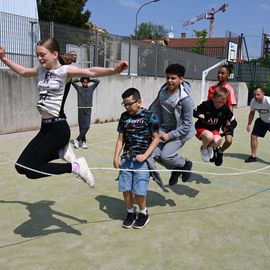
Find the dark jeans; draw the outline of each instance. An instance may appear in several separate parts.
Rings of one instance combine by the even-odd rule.
[[[78,117],[79,129],[80,133],[78,137],[77,138],[78,141],[86,142],[86,135],[90,127],[91,117],[92,108],[79,108],[78,111]]]
[[[18,164],[40,171],[51,174],[58,174],[71,173],[71,163],[53,163],[49,161],[59,158],[58,151],[69,143],[70,135],[70,129],[68,123],[65,121],[57,121],[59,122],[46,123],[42,123],[40,130],[23,151],[17,161]],[[47,176],[41,173],[35,172],[19,166],[15,164],[15,167],[18,173],[26,175],[26,177],[31,179],[35,179]]]

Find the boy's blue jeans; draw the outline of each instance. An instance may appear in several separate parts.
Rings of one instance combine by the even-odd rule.
[[[135,158],[123,158],[121,161],[121,169],[126,169],[137,170],[135,171],[127,171],[129,170],[120,171],[118,185],[118,191],[121,192],[131,192],[136,195],[146,196],[150,177],[150,172],[148,171],[149,169],[146,161],[142,162],[137,161]],[[144,170],[145,171],[140,171],[140,170]]]

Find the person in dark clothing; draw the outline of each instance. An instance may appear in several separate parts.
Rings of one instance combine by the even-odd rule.
[[[236,122],[235,117],[229,107],[226,103],[228,92],[226,88],[219,86],[215,89],[212,99],[202,102],[194,111],[193,116],[198,119],[195,124],[195,128],[197,132],[196,135],[197,138],[203,142],[200,149],[201,153],[202,161],[209,162],[214,155],[214,150],[217,153],[215,161],[215,166],[220,166],[223,162],[223,152],[219,149],[222,142],[222,138],[219,130],[223,127],[224,132],[230,133],[236,126]]]
[[[81,77],[80,81],[82,85],[82,86],[77,85],[75,81],[72,81],[72,86],[76,89],[77,93],[78,101],[78,114],[79,132],[80,132],[78,136],[74,141],[74,147],[79,149],[80,145],[84,150],[88,148],[86,141],[86,135],[90,127],[91,119],[92,108],[93,94],[97,86],[99,85],[100,81],[96,79],[91,79],[88,77]],[[91,83],[90,85],[88,84]]]

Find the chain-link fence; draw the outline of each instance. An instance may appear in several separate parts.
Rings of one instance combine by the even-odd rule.
[[[206,46],[202,54],[194,53],[198,48],[194,47],[178,48],[169,48],[162,42],[149,43],[133,40],[129,37],[118,36],[101,31],[93,31],[56,23],[52,22],[40,21],[25,17],[0,12],[0,44],[5,47],[9,57],[18,63],[27,66],[33,66],[37,65],[37,60],[35,54],[35,45],[41,39],[47,37],[54,37],[59,43],[61,52],[74,51],[77,53],[77,65],[84,67],[98,66],[107,67],[114,66],[115,62],[121,59],[129,61],[129,68],[126,75],[152,76],[157,77],[164,76],[164,71],[169,64],[178,62],[185,66],[186,70],[185,78],[190,79],[201,79],[202,71],[226,58],[227,57],[228,41],[239,39],[240,36],[227,31],[224,40],[224,46],[219,48]],[[245,81],[253,81],[259,77],[266,81],[270,74],[269,69],[261,68],[258,64],[251,66],[251,63],[240,64],[238,63],[234,65],[234,80]],[[207,78],[211,80],[216,80],[217,69],[210,71]],[[0,63],[0,67],[5,67],[4,63]],[[219,56],[214,58],[212,55]]]

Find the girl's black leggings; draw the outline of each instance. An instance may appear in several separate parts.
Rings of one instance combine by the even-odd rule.
[[[59,159],[58,151],[69,143],[70,135],[70,129],[68,123],[64,120],[48,123],[42,122],[40,130],[36,136],[34,137],[23,151],[17,161],[18,164],[14,165],[16,169],[19,174],[24,174],[27,178],[34,179],[49,176],[38,172],[31,171],[18,165],[22,165],[32,169],[51,174],[58,174],[71,173],[71,163],[55,163],[51,162],[52,160]]]

